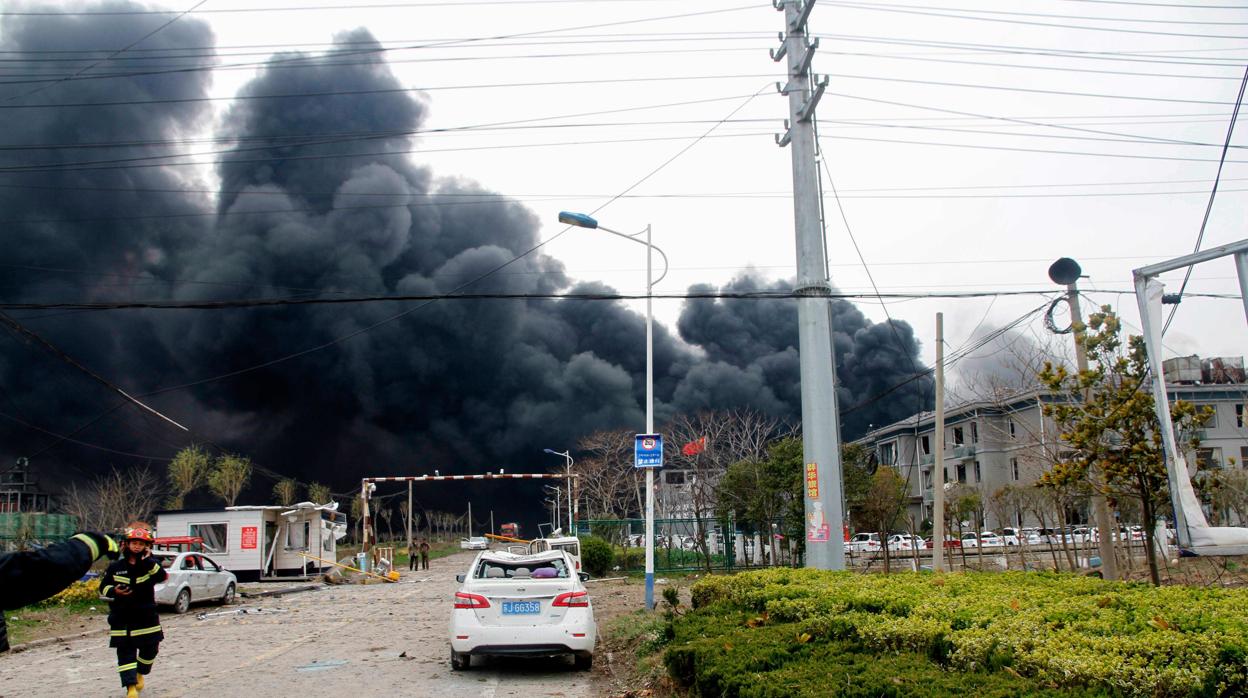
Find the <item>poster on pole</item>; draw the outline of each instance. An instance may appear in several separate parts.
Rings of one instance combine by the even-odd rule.
[[[811,462],[805,464],[805,485],[807,497],[812,500],[811,512],[808,518],[806,529],[807,542],[814,543],[830,542],[830,525],[825,519],[822,509],[823,505],[819,498],[819,479],[817,463]]]
[[[637,434],[635,438],[635,468],[661,468],[663,464],[663,451],[662,436],[658,434]]]

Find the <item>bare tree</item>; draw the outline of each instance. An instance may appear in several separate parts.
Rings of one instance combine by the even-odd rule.
[[[298,482],[292,478],[283,478],[274,485],[273,492],[274,497],[277,503],[283,506],[289,506],[295,504],[298,496],[300,486]]]
[[[393,532],[391,523],[392,519],[392,511],[390,507],[382,504],[377,512],[377,516],[386,526],[388,535],[387,540],[392,542],[394,539]]]
[[[312,482],[308,487],[308,497],[313,503],[325,505],[329,503],[332,499],[332,495],[329,487],[318,482]]]
[[[892,468],[879,468],[873,476],[867,495],[855,510],[859,530],[877,531],[882,545],[886,573],[890,572],[890,553],[888,539],[892,529],[901,519],[901,513],[908,496],[906,481]]]
[[[72,485],[62,501],[62,508],[77,519],[79,527],[92,530],[109,531],[121,531],[130,521],[150,519],[152,512],[157,509],[164,496],[159,477],[147,468],[133,468],[122,471],[114,468],[109,474],[98,478],[85,486]]]
[[[577,445],[578,450],[586,455],[573,465],[573,472],[579,475],[579,486],[585,496],[589,513],[606,518],[625,518],[630,514],[640,514],[644,509],[644,479],[633,465],[634,433],[627,429],[597,431],[581,439]]]
[[[185,504],[185,496],[206,484],[211,470],[212,460],[208,453],[195,444],[179,451],[168,465],[167,473],[172,492],[167,504],[170,509],[182,509]]]
[[[248,483],[252,474],[252,464],[248,458],[236,455],[228,454],[220,457],[216,460],[214,467],[208,478],[209,488],[229,506],[234,506],[240,493]]]

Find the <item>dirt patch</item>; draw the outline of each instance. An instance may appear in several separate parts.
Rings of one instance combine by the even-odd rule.
[[[667,584],[656,584],[655,594],[659,609],[648,613],[644,608],[645,587],[643,580],[635,579],[589,583],[599,633],[592,679],[593,695],[615,698],[661,698],[680,695],[667,677],[657,644],[664,620],[663,589],[676,587],[681,603],[687,606],[689,601],[688,587],[697,579],[692,577],[670,579]]]
[[[20,609],[6,614],[10,635],[9,639],[12,646],[47,638],[74,636],[89,631],[106,628],[107,606],[106,602],[101,602],[94,610],[56,607],[35,609],[31,608]]]

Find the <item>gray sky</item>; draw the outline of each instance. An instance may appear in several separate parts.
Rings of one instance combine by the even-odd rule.
[[[1051,290],[1045,269],[1059,255],[1082,262],[1091,300],[1119,307],[1131,328],[1139,327],[1129,282],[1131,268],[1193,251],[1248,53],[1248,11],[1210,0],[1197,5],[1089,0],[836,2],[821,0],[808,25],[821,42],[813,67],[832,78],[819,110],[832,282],[844,292],[872,290],[830,189],[840,191],[846,219],[881,292]],[[628,294],[644,291],[644,249],[600,232],[575,230],[559,235],[558,210],[594,211],[604,225],[631,232],[650,224],[674,266],[656,292],[678,293],[694,282],[724,283],[747,267],[769,278],[793,276],[794,258],[789,151],[773,144],[787,107],[773,87],[783,72],[767,55],[784,23],[770,3],[694,0],[522,0],[423,2],[388,0],[208,0],[193,13],[212,24],[221,56],[213,91],[229,98],[276,49],[319,51],[337,31],[365,27],[387,47],[387,60],[404,85],[423,91],[431,112],[425,133],[412,157],[442,177],[465,177],[526,203],[544,223],[545,252],[563,260],[574,279],[603,281]],[[892,302],[889,313],[914,325],[931,362],[935,312],[944,310],[949,346],[961,347],[975,329],[1006,324],[1043,301],[1036,296]],[[1188,298],[1166,337],[1171,353],[1239,356],[1248,337],[1241,307],[1235,300]],[[1241,124],[1228,157],[1202,247],[1243,239],[1244,154]],[[1188,292],[1236,292],[1233,265],[1226,260],[1196,268]],[[136,39],[170,17],[136,16]],[[659,320],[674,322],[680,301],[656,302]],[[886,318],[880,304],[860,304],[874,320]],[[704,134],[701,141],[634,188],[640,181]],[[169,6],[183,11],[196,3],[182,0]],[[1164,277],[1176,291],[1182,274]],[[1044,333],[1038,319],[1026,331]]]

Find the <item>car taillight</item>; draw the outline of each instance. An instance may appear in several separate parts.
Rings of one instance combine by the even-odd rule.
[[[588,607],[589,603],[589,598],[586,591],[573,591],[564,593],[557,595],[551,604],[555,607]]]
[[[470,609],[487,608],[491,606],[487,598],[481,595],[463,592],[455,592],[454,609]]]

